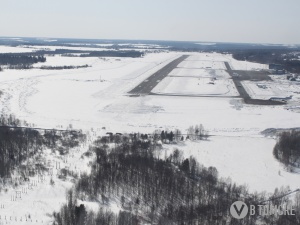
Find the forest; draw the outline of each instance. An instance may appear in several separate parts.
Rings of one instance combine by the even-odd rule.
[[[86,65],[76,66],[65,66],[67,65],[63,66],[41,66],[40,69],[47,70],[60,70],[73,69],[86,68],[88,67],[87,63]]]
[[[39,129],[21,126],[25,122],[17,119],[11,115],[7,116],[1,115],[0,120],[0,178],[11,178],[13,173],[16,168],[20,168],[20,176],[24,178],[29,177],[29,169],[23,164],[29,159],[39,154],[42,154],[45,148],[50,148],[52,151],[59,150],[60,154],[64,154],[68,153],[68,149],[76,146],[85,139],[85,135],[78,131],[67,130],[63,131]],[[38,168],[30,168],[33,169],[37,169],[41,170],[45,169],[43,165]]]
[[[289,50],[281,49],[254,49],[256,50],[251,50],[233,51],[232,55],[234,59],[243,61],[246,60],[252,62],[260,63],[265,64],[277,64],[282,65],[283,68],[288,71],[292,73],[300,73],[300,62],[298,59],[300,52],[298,51]]]
[[[36,56],[28,54],[24,55],[26,54],[6,53],[8,54],[0,54],[0,65],[5,65],[13,68],[20,67],[28,68],[30,66],[35,63],[41,62],[45,62],[46,60],[45,56],[39,55]]]
[[[93,51],[87,54],[82,54],[79,56],[84,57],[129,57],[134,58],[141,57],[145,54],[142,52],[133,50],[129,51],[123,51],[119,50],[121,51]]]
[[[157,143],[165,143],[162,135],[156,135],[136,134],[132,135],[112,134],[107,137],[99,137],[89,149],[85,156],[94,156],[91,174],[82,174],[75,187],[67,193],[67,203],[63,205],[60,211],[53,214],[55,220],[53,225],[120,225],[149,224],[168,225],[179,224],[201,224],[247,224],[251,225],[260,220],[268,224],[289,225],[300,223],[299,215],[286,218],[282,216],[276,217],[266,216],[262,217],[252,216],[239,221],[232,219],[229,215],[230,204],[240,199],[248,204],[258,205],[263,203],[270,204],[289,202],[288,198],[282,198],[268,201],[264,193],[250,193],[246,186],[237,185],[229,180],[219,177],[217,169],[213,167],[207,168],[198,163],[195,157],[183,158],[183,154],[180,150],[176,149],[166,157],[160,157],[161,145]],[[109,209],[110,201],[117,200],[123,209],[118,213],[112,213]],[[85,205],[89,202],[97,202],[101,206],[97,212],[88,210]],[[286,193],[285,189],[276,189],[272,197],[277,197]],[[300,203],[296,209],[300,212]],[[84,203],[78,204],[77,199]]]
[[[273,153],[276,159],[277,159],[281,162],[287,167],[291,169],[293,168],[291,167],[296,167],[300,168],[300,131],[298,131],[292,130],[294,131],[289,131],[283,132],[279,134],[278,140],[273,150]]]

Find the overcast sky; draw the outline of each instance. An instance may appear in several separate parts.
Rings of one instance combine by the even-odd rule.
[[[98,39],[132,39],[155,40],[175,40],[198,41],[225,42],[266,43],[300,44],[300,31],[299,27],[300,17],[300,0],[171,0],[0,0],[0,36],[37,37],[93,38]]]

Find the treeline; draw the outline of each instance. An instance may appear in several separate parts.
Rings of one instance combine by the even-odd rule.
[[[136,141],[142,143],[148,147],[151,142],[157,144],[158,142],[156,141],[160,141],[163,143],[175,143],[186,140],[193,140],[191,141],[200,140],[205,140],[209,137],[209,133],[204,127],[201,123],[200,125],[190,126],[187,130],[186,132],[183,132],[179,129],[171,130],[155,130],[152,134],[142,133],[132,133],[124,136],[123,137],[121,133],[112,134],[114,133],[108,132],[107,131],[107,136],[104,136],[100,138],[102,139],[96,141],[103,143],[108,143],[108,142],[112,143],[114,142],[118,143],[121,142],[121,138],[127,138],[132,142]]]
[[[97,213],[91,211],[87,211],[86,207],[82,204],[78,205],[76,198],[76,195],[72,189],[67,194],[67,203],[63,205],[59,213],[54,212],[53,216],[55,220],[52,224],[57,224],[80,225],[86,225],[84,224],[93,225],[135,225],[139,223],[138,217],[129,212],[122,211],[117,214],[113,213],[109,210],[107,210],[100,208]]]
[[[281,50],[269,49],[271,50],[263,49],[256,49],[258,50],[253,50],[237,51],[233,52],[232,56],[235,59],[243,61],[246,60],[252,62],[267,64],[280,64],[286,70],[293,73],[300,73],[300,61],[295,58],[294,54],[290,54],[291,52],[292,51],[285,50]]]
[[[39,130],[32,128],[28,128],[20,127],[21,121],[12,116],[4,117],[6,116],[1,116],[0,121],[0,178],[10,178],[14,170],[22,165],[27,159],[31,158],[37,154],[42,153],[43,149],[48,148],[52,149],[54,151],[58,151],[62,154],[68,153],[68,149],[76,146],[84,140],[85,136],[81,132],[75,131],[68,131],[46,130]],[[24,177],[28,176],[28,168],[22,168],[24,169],[20,175]]]
[[[23,66],[25,68],[35,63],[41,62],[45,62],[46,60],[46,58],[44,56],[40,55],[36,56],[32,55],[28,55],[20,54],[11,53],[7,54],[0,54],[0,65],[4,65],[8,66],[12,68],[19,68]]]
[[[288,167],[292,166],[299,167],[300,167],[300,131],[298,131],[292,130],[294,131],[287,132],[283,132],[279,134],[278,140],[273,150],[273,153],[276,159],[283,163]]]
[[[81,54],[80,57],[129,57],[134,58],[141,57],[145,54],[143,52],[137,51],[93,51],[87,54]]]
[[[87,63],[86,65],[76,66],[41,66],[40,69],[49,70],[57,70],[72,69],[86,68],[88,67]]]
[[[272,216],[249,216],[239,221],[232,218],[229,213],[229,208],[234,201],[241,200],[248,204],[258,205],[266,201],[265,193],[249,193],[246,186],[238,186],[230,181],[219,178],[217,169],[213,167],[206,168],[198,163],[194,157],[183,158],[183,153],[177,149],[171,154],[163,159],[158,157],[160,149],[157,144],[162,138],[155,131],[154,135],[136,133],[131,135],[113,134],[97,139],[89,149],[87,156],[92,156],[96,159],[91,166],[91,174],[82,174],[75,186],[67,195],[67,202],[59,212],[54,213],[54,225],[127,225],[144,224],[173,225],[189,224],[194,225],[196,220],[200,224],[241,224],[252,225],[259,221],[267,224],[288,225],[300,223],[300,216],[282,216],[278,217]],[[287,193],[287,189],[276,190],[270,200],[263,204],[275,205],[289,203],[288,197],[279,197]],[[87,210],[84,202],[98,202],[100,206],[99,211],[95,212]],[[110,203],[117,204],[123,209],[118,213],[109,212]],[[297,204],[296,213],[300,212],[300,204]],[[300,195],[297,198],[300,203]],[[82,203],[78,204],[79,199]]]
[[[113,215],[109,212],[101,211],[97,214],[89,213],[81,206],[83,216],[77,215],[78,211],[76,204],[65,204],[59,213],[55,213],[55,220],[54,224],[61,225],[86,224],[130,225],[145,222],[163,225],[174,224],[190,224],[194,220],[198,220],[200,224],[218,224],[225,223],[228,218],[228,210],[233,202],[249,195],[246,187],[237,185],[225,180],[219,179],[217,170],[213,167],[206,168],[201,165],[192,157],[183,160],[182,153],[176,149],[169,157],[162,159],[155,157],[156,146],[155,142],[132,136],[118,135],[118,139],[114,148],[108,151],[107,138],[100,138],[95,142],[95,146],[90,148],[90,152],[94,155],[96,159],[92,166],[91,175],[83,174],[72,192],[74,194],[72,199],[79,199],[83,201],[98,201],[107,206],[111,199],[120,199],[123,211],[127,212],[128,222],[118,220],[122,215]],[[260,195],[252,195],[251,200],[245,199],[247,203],[263,200]],[[252,216],[247,224],[253,224],[256,218]],[[83,221],[75,218],[85,218]],[[99,217],[103,219],[100,224]]]

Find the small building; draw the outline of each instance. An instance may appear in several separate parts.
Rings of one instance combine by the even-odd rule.
[[[282,69],[283,70],[275,70],[275,73],[273,74],[281,75],[286,74],[286,70]]]
[[[272,70],[283,70],[284,69],[282,65],[278,64],[269,64],[269,69]]]

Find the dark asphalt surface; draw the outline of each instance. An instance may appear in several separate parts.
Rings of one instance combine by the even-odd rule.
[[[232,70],[228,62],[224,62],[228,72],[232,78],[233,81],[240,95],[244,100],[245,104],[262,105],[281,105],[285,104],[284,102],[256,99],[252,99],[247,92],[241,83],[241,81],[246,80],[260,81],[265,80],[271,80],[267,73],[259,71],[252,71]],[[141,95],[165,95],[163,94],[157,94],[151,93],[152,89],[163,79],[175,68],[183,61],[189,57],[189,55],[182,55],[182,56],[174,60],[158,71],[153,74],[129,92],[128,93],[133,97],[137,97]],[[219,96],[191,95],[190,95],[185,96],[188,97],[221,97]],[[184,96],[182,95],[172,95],[164,94],[167,96]],[[234,73],[240,74],[239,76],[235,76]],[[228,96],[224,96],[227,97],[233,98]]]
[[[245,104],[260,105],[282,105],[286,103],[282,102],[276,101],[257,99],[252,99],[247,92],[241,83],[241,81],[246,80],[260,81],[265,80],[271,80],[271,78],[265,73],[258,71],[250,71],[232,70],[228,62],[224,62],[225,65],[227,69],[227,71],[230,75],[240,95],[244,100]],[[239,76],[234,76],[234,72],[235,73],[239,74]]]
[[[175,68],[183,61],[190,56],[188,55],[182,55],[182,56],[174,60],[158,71],[149,77],[133,89],[128,93],[130,94],[139,95],[143,95],[150,94],[153,88],[163,79]]]

